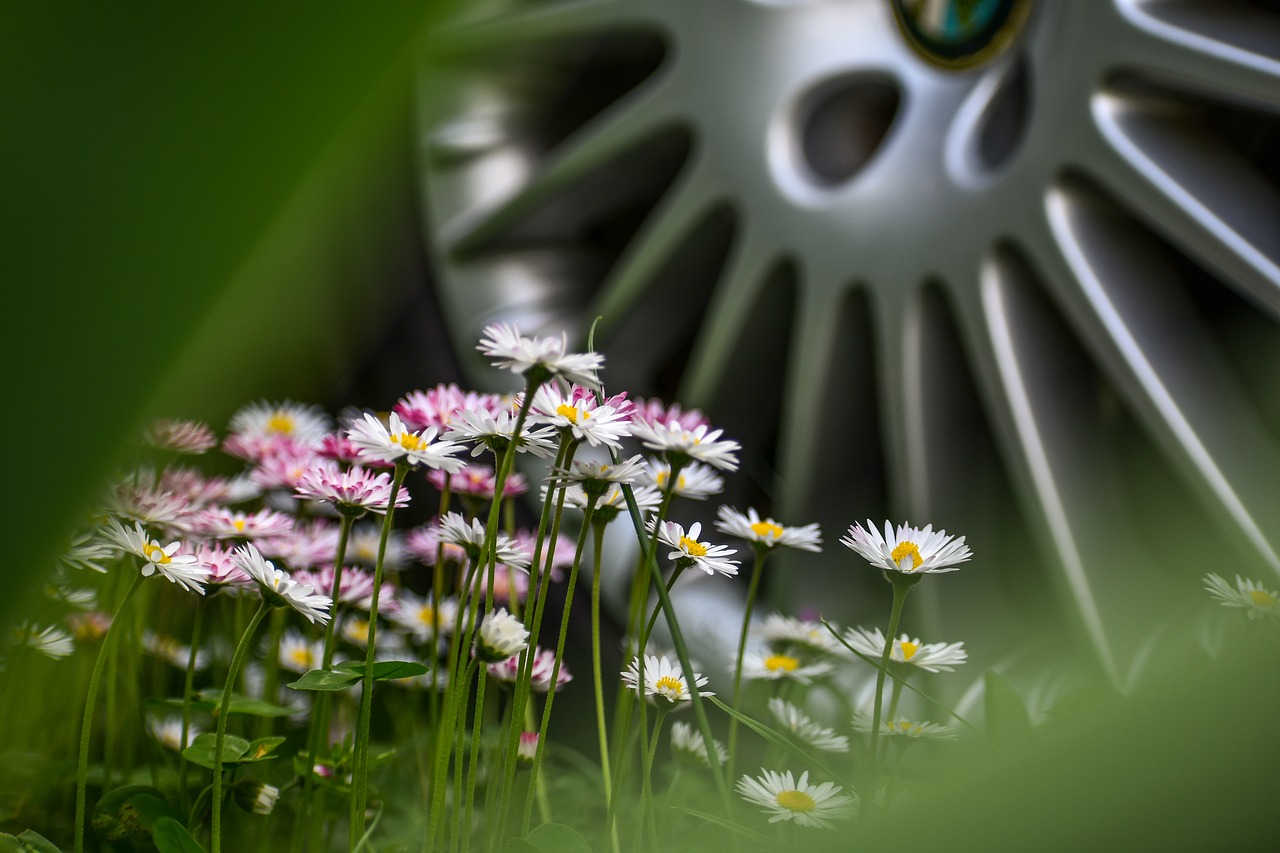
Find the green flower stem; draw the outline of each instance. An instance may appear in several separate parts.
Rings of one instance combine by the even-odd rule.
[[[766,545],[754,545],[755,557],[747,595],[743,621],[736,653],[731,703],[735,710],[740,710],[740,694],[743,658],[748,637],[751,618],[765,561],[771,552]],[[732,717],[729,724],[728,745],[727,775],[729,779],[735,779],[736,747],[738,728],[738,721],[736,717]]]
[[[903,682],[897,675],[895,675],[889,707],[887,719],[893,721],[896,717],[896,712],[902,692]]]
[[[294,853],[300,853],[309,846],[311,826],[310,816],[313,804],[315,781],[314,769],[319,753],[321,740],[327,737],[332,698],[329,692],[318,692],[313,697],[313,713],[308,734],[306,766],[300,804],[292,840]],[[330,590],[330,618],[325,628],[321,668],[327,670],[331,667],[335,645],[334,640],[339,600],[340,586],[349,536],[355,520],[354,516],[343,513],[340,520],[339,535],[335,556],[333,581]]]
[[[572,566],[565,590],[565,597],[550,681],[550,687],[545,698],[539,732],[539,738],[530,774],[531,782],[525,805],[521,834],[527,833],[532,814],[534,784],[539,776],[554,699],[564,651],[572,605],[582,558],[590,530],[590,524],[599,495],[590,494],[587,499],[581,528],[576,547]],[[528,657],[533,657],[531,644]],[[530,673],[524,680],[528,681],[531,677],[531,664]]]
[[[187,786],[189,763],[182,753],[189,744],[191,705],[193,694],[194,678],[199,649],[202,638],[203,621],[206,607],[205,599],[202,595],[197,602],[195,607],[187,666],[184,678],[181,735],[179,754],[179,781],[180,801],[184,809],[189,806]]]
[[[645,753],[642,783],[642,809],[652,845],[656,848],[660,845],[660,838],[657,831],[656,815],[654,807],[652,785],[652,768],[658,745],[663,724],[668,711],[661,708],[657,711],[652,738]]]
[[[216,729],[211,803],[212,807],[211,828],[211,853],[221,853],[221,814],[223,795],[222,789],[223,777],[223,751],[230,705],[235,683],[247,652],[253,635],[270,608],[268,602],[264,599],[252,617],[241,638],[233,655],[221,699]]]
[[[602,556],[603,543],[607,522],[596,520],[593,524],[593,575],[591,605],[591,615],[593,682],[603,790],[606,804],[612,801],[612,784],[608,744],[608,736],[603,691],[600,627],[601,608],[600,603]],[[621,853],[616,827],[611,827],[610,837],[613,853]]]
[[[878,754],[878,743],[884,684],[894,640],[896,636],[905,600],[910,589],[923,576],[917,575],[908,575],[898,572],[885,572],[887,577],[891,583],[894,591],[889,626],[877,676],[874,700],[870,751],[872,767],[877,766]]]
[[[354,850],[365,832],[368,785],[368,756],[374,683],[373,674],[376,650],[376,634],[379,599],[383,577],[386,546],[392,528],[396,499],[409,469],[408,463],[398,461],[395,468],[375,564],[374,581],[370,605],[365,670],[363,677],[361,704],[355,746],[355,772],[349,832],[349,846]]]
[[[262,696],[266,701],[277,702],[279,686],[279,652],[288,614],[282,609],[276,609],[270,614],[269,627],[269,644],[263,667],[264,673]],[[259,719],[257,737],[265,737],[272,734],[274,718],[264,717]]]
[[[89,747],[96,700],[117,621],[145,578],[140,572],[128,588],[104,637],[91,676],[82,723],[78,757],[75,817],[75,853],[83,853],[85,841],[85,823],[87,799],[87,779]]]
[[[435,851],[439,833],[443,828],[443,822],[449,759],[451,755],[460,704],[465,703],[465,697],[471,674],[476,664],[476,659],[472,658],[463,672],[461,662],[465,653],[460,637],[462,633],[463,607],[461,601],[456,615],[449,665],[449,678],[447,686],[445,709],[440,721],[436,736],[437,749],[433,757],[434,764],[431,807],[424,835],[424,851]],[[478,566],[476,562],[472,562],[464,574],[463,593],[472,586]]]
[[[489,680],[487,670],[480,670],[477,679],[477,688],[471,733],[471,747],[467,763],[466,780],[465,811],[462,823],[463,830],[461,834],[462,847],[463,851],[469,851],[470,847],[475,791],[482,731],[484,718],[486,686]]]

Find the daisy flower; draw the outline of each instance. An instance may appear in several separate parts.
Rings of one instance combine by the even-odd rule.
[[[458,413],[449,430],[443,437],[449,441],[475,443],[471,456],[476,458],[487,448],[497,458],[505,453],[508,446],[514,441],[517,452],[527,452],[544,459],[553,457],[556,453],[555,430],[550,427],[534,425],[526,421],[519,435],[514,434],[518,416],[507,410],[494,414],[485,411],[465,410]]]
[[[668,555],[669,559],[680,565],[682,561],[711,575],[718,573],[728,576],[736,575],[738,570],[738,561],[725,559],[729,556],[736,553],[734,549],[699,541],[698,537],[701,530],[701,523],[695,523],[690,527],[687,533],[679,523],[652,519],[648,526],[650,533],[654,531],[656,524],[659,540],[673,549]]]
[[[234,557],[236,565],[259,584],[265,597],[277,606],[287,606],[297,611],[313,623],[326,624],[331,616],[329,612],[332,602],[328,596],[316,592],[311,586],[299,583],[265,559],[253,544],[249,543],[236,549]]]
[[[944,740],[954,740],[958,737],[953,726],[928,722],[916,722],[901,720],[881,720],[880,734],[886,736],[895,736],[919,739]],[[858,732],[869,733],[872,727],[872,715],[859,712],[852,719],[853,728]]]
[[[348,559],[373,567],[376,563],[381,534],[381,523],[362,523],[354,526],[350,533],[346,555]],[[387,540],[384,555],[384,567],[390,569],[399,569],[404,561],[404,545],[401,531],[392,529]]]
[[[438,607],[430,596],[420,598],[409,592],[401,592],[399,598],[399,607],[389,617],[396,625],[409,634],[418,642],[425,642],[437,635],[446,635],[452,632],[456,620],[458,604],[456,598],[444,598]]]
[[[367,611],[370,607],[374,581],[373,573],[357,568],[348,566],[343,569],[336,601],[346,604],[351,604]],[[293,579],[327,595],[332,591],[335,572],[333,566],[323,566],[313,570],[298,570],[292,574]]]
[[[651,424],[633,421],[632,433],[646,447],[664,454],[669,463],[673,457],[686,461],[692,460],[701,462],[723,470],[735,471],[738,466],[737,452],[742,448],[736,441],[720,438],[722,430],[710,430],[708,425],[703,424],[691,429],[686,429],[677,421]]]
[[[548,693],[551,688],[551,679],[555,662],[555,650],[538,648],[534,649],[529,688],[536,693]],[[514,684],[518,680],[520,655],[517,654],[503,661],[488,664],[488,672],[491,677],[501,682]],[[563,660],[555,684],[555,691],[558,692],[573,678]]]
[[[777,612],[767,615],[755,633],[773,649],[783,651],[801,651],[834,654],[842,650],[839,643],[826,627],[819,622],[789,617]]]
[[[53,659],[60,659],[70,656],[75,650],[71,635],[56,626],[39,627],[28,622],[21,622],[10,627],[10,639],[16,645],[25,647]]]
[[[1234,589],[1223,577],[1210,573],[1204,578],[1205,588],[1212,596],[1228,607],[1243,608],[1250,619],[1266,617],[1280,617],[1280,596],[1264,588],[1260,582],[1236,576]]]
[[[535,732],[520,732],[517,748],[517,766],[523,769],[529,769],[535,761],[539,743],[539,734]]]
[[[189,533],[195,508],[187,497],[168,490],[158,482],[153,471],[140,470],[132,473],[128,478],[117,483],[110,489],[105,500],[106,514],[115,516],[181,534]]]
[[[145,441],[155,448],[183,454],[200,455],[217,445],[217,438],[206,424],[196,421],[169,419],[160,419],[152,422],[148,427],[144,436]]]
[[[279,652],[279,666],[294,673],[304,674],[320,667],[323,660],[324,645],[323,640],[311,640],[296,630],[290,629],[280,637]]]
[[[812,552],[821,552],[821,534],[818,524],[813,523],[798,527],[786,527],[769,518],[762,519],[754,508],[750,508],[746,515],[727,505],[719,507],[716,526],[721,532],[771,549],[776,546],[785,546]]]
[[[107,571],[104,564],[118,556],[118,551],[108,543],[99,538],[97,530],[80,532],[71,538],[68,549],[59,556],[59,563],[73,569],[103,573]]]
[[[762,808],[769,817],[770,823],[790,820],[804,826],[829,829],[831,820],[849,817],[854,801],[852,797],[841,794],[841,787],[829,782],[812,786],[808,781],[808,771],[802,773],[797,781],[789,770],[782,773],[764,770],[761,777],[744,776],[736,783],[736,789],[745,800]]]
[[[236,503],[258,497],[262,490],[247,476],[231,479],[219,476],[206,477],[198,470],[185,466],[172,465],[168,467],[161,473],[157,485],[158,490],[167,491],[187,500],[195,508],[215,503],[224,504]]]
[[[643,668],[643,681],[641,681],[640,664],[638,658],[633,658],[621,675],[625,686],[656,703],[660,698],[669,706],[678,706],[691,700],[690,688],[679,663],[673,663],[665,655],[659,657],[645,654]],[[694,683],[699,689],[700,695],[710,696],[715,694],[701,689],[707,682],[707,678],[697,673],[693,674]]]
[[[200,728],[193,722],[188,724],[187,743],[182,743],[182,720],[180,716],[173,716],[161,718],[149,714],[147,721],[149,731],[158,742],[171,751],[180,752],[193,741],[200,732]]]
[[[590,484],[633,484],[647,472],[647,465],[641,455],[635,455],[628,459],[617,462],[575,461],[568,470],[557,470],[551,478],[560,483],[574,483],[586,487]]]
[[[595,372],[603,365],[604,357],[594,352],[576,354],[567,352],[567,337],[563,332],[560,338],[532,338],[522,336],[516,326],[504,323],[497,323],[486,327],[477,350],[494,360],[495,366],[523,375],[536,367],[535,375],[540,374],[563,378],[567,382],[584,386],[599,391],[600,385]]]
[[[236,804],[246,811],[261,815],[267,815],[272,814],[281,791],[275,786],[259,782],[245,780],[236,785],[232,790]]]
[[[296,482],[294,497],[332,504],[344,515],[359,516],[369,511],[385,515],[390,499],[392,479],[388,472],[375,473],[357,465],[344,471],[336,463],[325,461],[308,467]],[[409,504],[408,490],[400,489],[396,496],[396,507],[401,508]]]
[[[241,442],[261,446],[274,439],[285,438],[302,445],[317,447],[331,428],[331,420],[318,406],[287,401],[276,403],[261,401],[242,408],[231,419],[228,431]]]
[[[618,513],[627,509],[625,494],[620,484],[612,484],[596,498],[595,509],[595,519],[607,522],[612,520]],[[661,502],[661,494],[655,489],[649,486],[638,485],[632,488],[633,496],[642,517],[657,509]],[[582,485],[571,484],[565,488],[565,505],[584,512],[588,501],[588,496]]]
[[[285,446],[273,449],[262,456],[250,473],[251,480],[262,489],[294,489],[308,469],[320,458],[315,449],[290,442]]]
[[[896,532],[886,520],[883,536],[869,520],[865,529],[860,523],[850,527],[846,538],[840,539],[841,543],[853,550],[878,569],[909,574],[937,573],[955,571],[956,564],[969,560],[971,553],[962,536],[958,538],[947,536],[944,530],[933,531],[930,524],[921,529],[904,524],[898,526]]]
[[[459,513],[449,512],[440,519],[439,536],[441,540],[462,547],[472,561],[479,560],[486,535],[485,526],[477,518],[467,522]],[[530,556],[513,540],[505,534],[499,533],[496,539],[496,558],[497,562],[514,567],[527,570],[531,562]]]
[[[84,613],[74,613],[67,616],[66,621],[75,640],[82,642],[95,642],[103,638],[111,626],[112,620],[111,615],[100,611],[93,611]]]
[[[712,495],[722,492],[724,488],[724,479],[718,475],[708,466],[695,462],[687,465],[681,469],[672,492],[674,496],[694,500],[704,500]],[[670,477],[670,464],[657,460],[651,462],[641,480],[660,491],[666,491]]]
[[[281,561],[286,565],[297,568],[332,565],[335,561],[339,534],[337,526],[330,521],[323,519],[315,519],[309,523],[295,526],[285,534],[258,540],[255,544],[265,556]]]
[[[968,661],[963,642],[922,644],[920,640],[903,633],[900,638],[894,640],[889,660],[917,667],[927,672],[953,671],[955,666]],[[870,630],[860,627],[847,630],[843,637],[845,642],[863,655],[877,660],[882,656],[885,645],[885,636],[878,628]]]
[[[469,464],[451,476],[440,470],[431,470],[427,472],[427,479],[438,491],[444,491],[447,482],[449,489],[455,494],[466,495],[492,501],[496,487],[496,474],[492,466]],[[515,497],[526,493],[528,489],[527,481],[520,472],[511,471],[504,484],[503,498]]]
[[[435,566],[438,557],[442,557],[447,562],[463,563],[468,559],[466,551],[463,547],[452,542],[443,542],[440,538],[440,526],[438,521],[425,526],[412,529],[407,534],[404,547],[409,554],[426,565]]]
[[[436,440],[439,430],[432,426],[421,432],[414,432],[405,427],[398,416],[394,412],[389,415],[387,426],[371,414],[367,413],[348,430],[347,437],[359,449],[361,459],[378,462],[401,463],[413,466],[424,464],[431,468],[443,469],[453,472],[461,469],[466,462],[453,456],[464,448],[449,440]]]
[[[523,650],[528,644],[529,632],[520,620],[511,615],[505,608],[500,608],[485,615],[475,637],[476,654],[484,663],[496,663],[504,661]]]
[[[143,633],[141,643],[142,648],[145,652],[161,659],[178,669],[185,670],[190,660],[191,648],[174,638],[148,630]],[[208,653],[202,649],[198,649],[196,654],[194,668],[198,671],[205,669],[208,665],[209,659]]]
[[[163,547],[148,535],[141,524],[136,523],[132,529],[126,528],[113,518],[104,534],[108,541],[123,552],[138,556],[145,561],[140,570],[144,578],[158,573],[171,582],[198,594],[204,595],[203,584],[209,579],[210,571],[208,567],[201,565],[193,555],[178,553],[183,548],[180,542],[174,541]]]
[[[829,675],[833,670],[833,666],[827,662],[803,663],[799,658],[785,654],[760,655],[748,653],[742,657],[742,676],[750,680],[791,680],[803,684],[809,684],[814,679]]]
[[[836,734],[833,729],[821,725],[813,721],[796,706],[778,697],[769,699],[768,709],[782,728],[800,741],[816,750],[830,752],[848,752],[849,742],[846,736]]]
[[[683,410],[677,402],[667,406],[658,398],[636,400],[633,406],[632,419],[637,422],[652,425],[676,422],[684,429],[692,430],[709,424],[709,420],[698,409]]]
[[[681,721],[673,724],[670,731],[670,742],[673,755],[678,763],[688,768],[708,768],[709,764],[704,740],[700,732],[688,723]],[[728,754],[726,748],[720,741],[713,739],[713,747],[719,765],[723,766],[727,762]]]
[[[535,393],[531,407],[531,415],[537,422],[547,424],[578,441],[584,441],[594,447],[602,444],[621,450],[621,440],[631,434],[629,414],[607,405],[597,405],[594,395],[582,387],[573,387],[568,394],[563,393],[557,384],[542,384]]]
[[[393,409],[407,426],[419,430],[434,426],[442,430],[449,426],[457,412],[464,410],[487,411],[494,415],[503,409],[503,403],[500,395],[461,390],[457,384],[442,385],[426,391],[416,390],[408,393],[397,402]]]
[[[288,515],[268,509],[264,509],[251,513],[229,510],[222,507],[207,507],[198,514],[195,520],[195,528],[205,535],[218,539],[256,539],[280,536],[287,534],[294,524],[294,519]]]

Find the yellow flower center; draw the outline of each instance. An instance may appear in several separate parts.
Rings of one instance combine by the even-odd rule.
[[[669,478],[670,471],[660,471],[656,475],[655,482],[659,489],[665,489]],[[682,474],[677,477],[676,490],[678,492],[684,490],[686,486],[686,477]]]
[[[919,568],[923,562],[918,546],[914,543],[909,541],[903,541],[896,546],[892,551],[890,556],[894,563],[900,565],[906,557],[910,556],[912,560],[912,571]]]
[[[144,555],[149,561],[163,565],[171,562],[170,557],[164,553],[163,549],[154,542],[143,543],[142,548]]]
[[[916,724],[906,721],[887,721],[885,725],[890,733],[896,732],[904,734],[909,734],[916,728]]]
[[[685,536],[682,536],[679,541],[680,547],[690,555],[694,557],[705,557],[707,553],[707,548],[700,543]]]
[[[409,432],[402,432],[391,436],[391,441],[397,444],[406,450],[413,451],[422,449],[424,445],[423,440],[416,434]]]
[[[242,533],[244,532],[246,525],[246,520],[242,518],[235,518],[232,522],[232,526],[237,532]]]
[[[792,790],[780,791],[775,797],[778,805],[790,811],[807,812],[815,809],[816,803],[812,797],[802,791]]]
[[[684,690],[684,686],[680,680],[672,676],[667,675],[656,679],[655,686],[656,691],[665,693],[669,692],[679,696],[683,695]]]
[[[268,420],[266,424],[267,431],[281,434],[290,434],[294,431],[295,425],[294,417],[287,413],[282,411],[275,411]]]
[[[759,537],[769,539],[779,539],[783,534],[783,527],[771,521],[758,521],[750,525],[750,529]]]
[[[785,655],[772,655],[764,659],[764,664],[765,668],[771,671],[777,671],[794,672],[798,667],[800,662],[797,658]]]
[[[367,620],[352,620],[347,623],[345,629],[346,635],[353,640],[362,640],[367,638],[369,624]]]
[[[302,667],[311,668],[313,657],[310,650],[306,648],[297,648],[291,652],[289,656],[291,661],[297,666]]]
[[[904,662],[905,661],[910,661],[918,651],[920,647],[919,644],[907,641],[900,642]]]
[[[579,412],[576,407],[565,404],[560,404],[555,411],[560,416],[575,424],[578,423],[578,418]],[[590,412],[585,411],[581,412],[583,420],[590,419]]]
[[[422,607],[418,612],[418,619],[422,624],[432,626],[434,629],[436,622],[436,609],[429,604]]]
[[[1249,596],[1253,604],[1259,607],[1268,608],[1275,608],[1278,604],[1276,597],[1267,591],[1259,589],[1250,591]]]

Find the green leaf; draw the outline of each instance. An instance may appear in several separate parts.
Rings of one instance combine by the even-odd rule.
[[[287,685],[290,689],[312,691],[341,691],[361,681],[362,674],[347,671],[310,670],[299,679]]]
[[[295,709],[239,695],[233,693],[228,710],[228,714],[241,714],[260,717],[282,717],[295,713]],[[216,713],[220,707],[222,691],[218,689],[213,688],[196,693],[190,706],[193,711],[204,713]],[[143,705],[149,708],[161,708],[180,709],[183,704],[181,698],[145,699]]]
[[[528,844],[541,853],[592,853],[590,846],[584,838],[571,827],[557,823],[544,823],[534,828],[524,840]]]
[[[762,737],[824,773],[852,790],[857,790],[853,785],[818,759],[807,752],[794,742],[775,731],[770,727],[730,707],[713,696],[708,696],[708,700]]]
[[[205,853],[200,845],[179,822],[170,818],[162,818],[156,822],[152,835],[152,839],[159,853]]]
[[[215,764],[216,735],[212,733],[202,733],[195,738],[190,746],[183,751],[183,757],[191,762],[208,769],[213,769]],[[226,734],[224,738],[222,754],[224,766],[230,766],[237,763],[248,752],[250,745],[249,741],[234,735]]]
[[[531,844],[523,838],[516,837],[512,837],[507,839],[502,849],[504,853],[537,853],[539,849]]]
[[[672,808],[713,824],[756,840],[763,840],[764,836],[748,828],[716,815],[673,804]]]
[[[0,840],[12,839],[17,845],[15,849],[24,853],[60,853],[60,849],[46,838],[32,830],[28,829],[15,837],[6,835],[0,836]]]
[[[985,714],[988,734],[992,739],[1007,743],[1024,739],[1031,734],[1032,728],[1029,715],[1021,696],[996,672],[988,670],[984,676]]]
[[[429,666],[413,661],[379,661],[374,663],[373,672],[373,680],[378,681],[395,680],[405,678],[415,677],[429,672]],[[365,671],[365,663],[357,661],[349,661],[336,664],[335,670],[357,674],[363,678]]]
[[[285,741],[285,737],[276,736],[256,739],[250,743],[243,756],[235,762],[227,762],[238,764],[253,763],[280,757],[273,753],[277,747]]]

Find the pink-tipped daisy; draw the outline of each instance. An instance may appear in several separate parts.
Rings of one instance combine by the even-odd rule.
[[[515,325],[497,323],[486,327],[477,349],[493,360],[496,366],[523,375],[534,369],[544,375],[539,378],[554,377],[595,390],[601,387],[596,373],[603,365],[604,357],[594,352],[568,353],[567,336],[540,338],[522,336]]]
[[[138,469],[111,487],[104,501],[106,514],[141,523],[150,527],[159,528],[172,534],[184,535],[191,533],[193,519],[197,509],[189,498],[165,488],[151,469]]]
[[[319,407],[288,401],[273,403],[261,401],[244,407],[231,418],[228,431],[231,435],[248,444],[255,444],[266,440],[285,438],[300,444],[313,447],[318,445],[331,428],[331,421]]]
[[[173,419],[157,419],[150,424],[145,433],[145,442],[158,449],[183,454],[200,455],[217,445],[217,438],[206,424],[196,421]]]
[[[335,561],[339,535],[338,527],[331,520],[318,518],[304,524],[297,524],[284,534],[257,540],[255,544],[264,555],[296,569],[332,565]]]
[[[182,543],[174,541],[163,547],[146,532],[141,524],[135,523],[132,528],[126,528],[113,518],[104,532],[106,540],[122,551],[144,559],[140,571],[144,577],[159,574],[171,582],[198,594],[204,595],[204,584],[209,579],[210,569],[200,564],[194,555],[182,553]]]
[[[469,464],[458,472],[448,477],[444,471],[432,470],[427,473],[427,479],[437,490],[444,491],[447,482],[449,490],[455,494],[466,495],[487,500],[492,500],[496,486],[496,474],[492,466]],[[521,473],[513,471],[508,476],[504,484],[503,497],[514,497],[524,494],[528,491],[528,483]]]
[[[368,412],[348,430],[348,439],[360,449],[361,459],[417,466],[421,465],[451,471],[460,470],[466,462],[454,455],[464,448],[449,440],[437,440],[438,428],[430,427],[418,433],[406,428],[394,411],[389,416],[386,425]]]
[[[668,406],[657,398],[649,398],[635,401],[632,416],[634,421],[650,425],[664,425],[674,422],[679,424],[683,429],[692,430],[709,424],[709,420],[697,409],[684,410],[677,402]]]
[[[957,564],[969,560],[971,554],[962,537],[947,536],[945,530],[933,531],[931,524],[919,529],[902,523],[896,530],[886,520],[883,535],[869,520],[866,527],[856,524],[850,527],[847,536],[839,541],[879,569],[907,574],[942,573],[957,570]]]
[[[198,514],[195,521],[195,528],[205,535],[218,539],[258,539],[275,537],[287,534],[293,528],[294,518],[267,508],[251,513],[230,510],[222,507],[207,507]]]
[[[698,568],[710,575],[719,574],[727,576],[737,575],[739,561],[726,559],[737,552],[733,549],[698,540],[702,524],[694,523],[687,532],[679,523],[652,519],[648,526],[651,533],[657,525],[657,533],[660,541],[672,548],[668,555],[668,559],[680,564]]]
[[[410,530],[406,536],[405,549],[408,554],[428,566],[434,566],[439,558],[447,562],[462,563],[468,559],[466,550],[456,543],[443,541],[440,537],[440,529],[438,521],[428,525]]]
[[[319,458],[315,449],[310,447],[290,443],[262,455],[250,473],[253,482],[263,489],[294,489],[306,472]]]
[[[855,799],[841,793],[842,788],[830,782],[815,785],[809,784],[807,770],[796,780],[790,771],[780,773],[764,769],[762,776],[756,777],[745,775],[737,782],[736,789],[744,799],[762,808],[769,816],[769,822],[792,821],[803,826],[818,828],[830,828],[832,820],[850,817]]]
[[[427,391],[416,390],[408,393],[397,402],[393,409],[410,428],[419,430],[434,426],[441,430],[446,429],[460,410],[480,410],[496,414],[505,407],[499,395],[464,391],[457,384],[439,385]]]
[[[375,473],[357,465],[344,471],[336,463],[325,461],[309,466],[298,480],[295,487],[296,497],[331,504],[342,514],[355,517],[370,511],[385,515],[390,500],[392,477],[386,472]],[[408,506],[409,495],[407,490],[401,488],[396,495],[396,508]]]
[[[598,405],[593,394],[584,388],[574,386],[567,395],[555,383],[540,385],[534,396],[531,409],[532,416],[540,423],[547,424],[578,441],[585,441],[593,447],[603,445],[618,449],[622,447],[621,440],[631,434],[630,416],[626,413],[608,405]]]
[[[551,690],[552,685],[551,680],[555,662],[555,650],[538,648],[532,652],[533,658],[529,686],[533,692],[545,694]],[[518,680],[520,655],[516,654],[504,661],[488,664],[488,674],[497,681],[514,684]],[[566,665],[562,661],[554,688],[557,693],[573,679]]]
[[[343,569],[336,601],[368,610],[371,602],[374,578],[371,572],[348,566]],[[294,579],[327,596],[332,591],[335,572],[333,566],[325,566],[312,570],[297,570],[291,575]],[[385,599],[379,604],[385,606]]]
[[[745,515],[732,507],[725,505],[718,509],[717,529],[724,533],[770,549],[779,545],[814,552],[821,552],[821,534],[818,524],[813,523],[797,527],[788,527],[780,524],[771,518],[762,518],[753,507]]]

